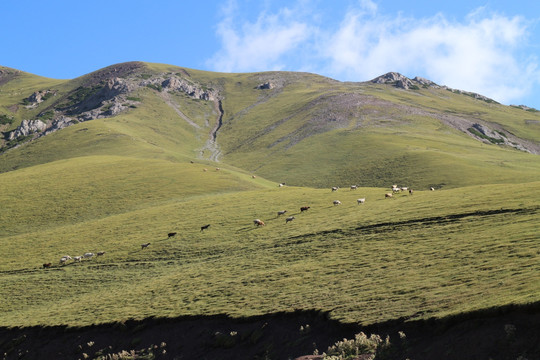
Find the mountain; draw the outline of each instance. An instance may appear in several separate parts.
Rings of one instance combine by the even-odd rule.
[[[389,73],[369,81],[360,83],[340,82],[314,74],[287,72],[236,74],[213,73],[165,65],[133,62],[114,65],[73,80],[50,80],[3,67],[0,74],[1,92],[0,101],[4,130],[2,171],[103,150],[96,142],[109,144],[115,153],[145,153],[151,147],[150,153],[159,152],[180,161],[199,159],[229,164],[272,180],[297,185],[320,187],[339,185],[385,186],[397,182],[418,188],[482,184],[488,177],[491,183],[511,182],[516,178],[533,180],[539,168],[536,155],[540,153],[540,115],[534,109],[501,105],[481,95],[449,88],[421,78],[409,79],[397,73]],[[77,142],[77,149],[60,148],[60,143],[44,136],[75,124],[67,140]],[[97,139],[89,127],[90,120],[115,126]],[[37,138],[18,152],[8,150]],[[126,144],[119,140],[128,138],[139,143]],[[33,154],[35,150],[40,156],[19,156],[19,153]],[[75,131],[88,128],[84,134]]]
[[[72,80],[50,79],[4,67],[0,68],[0,129],[3,134],[0,151],[0,300],[0,352],[7,358],[224,358],[291,358],[349,344],[342,339],[363,339],[358,331],[379,334],[389,357],[420,359],[538,358],[540,286],[538,279],[538,224],[540,189],[540,112],[525,106],[505,106],[479,94],[448,88],[428,80],[389,73],[365,82],[341,82],[314,74],[293,72],[270,72],[235,74],[207,72],[170,65],[131,62],[110,66]]]

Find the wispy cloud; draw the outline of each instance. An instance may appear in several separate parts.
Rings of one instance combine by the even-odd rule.
[[[521,97],[539,80],[535,59],[519,59],[518,51],[527,36],[527,22],[521,17],[510,18],[495,14],[488,14],[483,9],[472,13],[462,22],[450,22],[441,13],[426,19],[391,18],[376,14],[368,15],[360,10],[351,10],[345,17],[339,28],[333,35],[327,45],[330,63],[325,71],[341,78],[345,77],[365,80],[389,71],[398,71],[410,76],[419,75],[449,86],[477,92],[490,96],[500,101],[505,102]]]
[[[224,18],[217,26],[217,35],[221,39],[222,47],[208,62],[211,67],[219,71],[230,72],[239,72],[269,70],[279,70],[286,67],[283,58],[299,48],[309,35],[309,26],[305,23],[295,20],[293,11],[287,8],[282,8],[278,13],[272,14],[264,12],[259,15],[255,22],[250,22],[246,20],[242,22],[235,18],[236,3],[231,0],[223,10]]]
[[[223,46],[208,63],[214,70],[230,72],[260,71],[282,69],[311,71],[341,80],[360,81],[368,80],[389,71],[396,71],[412,77],[418,75],[448,86],[480,93],[505,103],[511,102],[529,93],[532,87],[540,83],[537,58],[522,56],[530,31],[531,23],[519,16],[510,17],[490,12],[485,8],[479,8],[460,21],[450,20],[443,14],[435,14],[431,17],[419,19],[380,14],[376,3],[371,0],[361,0],[357,6],[346,10],[337,26],[325,26],[324,14],[310,17],[300,11],[300,7],[283,8],[273,13],[264,11],[252,22],[238,18],[234,2],[230,2],[222,21],[218,24],[217,33]]]

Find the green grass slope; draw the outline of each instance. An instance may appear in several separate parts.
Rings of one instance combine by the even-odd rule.
[[[91,213],[92,203],[83,222],[65,218],[63,225],[35,226],[0,238],[5,257],[0,270],[0,295],[3,299],[2,325],[66,324],[79,325],[153,316],[201,315],[223,313],[242,316],[297,309],[318,309],[330,312],[334,318],[368,324],[400,317],[419,318],[436,317],[489,307],[537,302],[540,286],[536,264],[540,255],[537,248],[540,183],[519,185],[488,185],[433,192],[416,192],[413,196],[401,194],[392,199],[384,199],[384,189],[367,188],[334,192],[304,188],[278,188],[198,196],[161,202],[101,218]],[[103,257],[61,266],[58,261],[65,254],[80,255],[88,251],[108,251]],[[288,223],[275,212],[283,209],[297,218]],[[267,226],[257,228],[252,221],[261,218]],[[365,205],[355,203],[358,196],[367,197]],[[53,262],[53,268],[41,269],[43,262]],[[215,178],[224,174],[205,172],[204,176]],[[166,233],[177,230],[178,236],[168,239]],[[310,210],[300,213],[299,206],[310,205]],[[200,225],[212,223],[208,230],[201,232]],[[342,205],[332,206],[333,199],[341,199]],[[150,248],[142,250],[140,244],[151,242]],[[16,222],[16,215],[12,215],[9,222]]]
[[[144,80],[163,75],[187,78],[191,84],[218,90],[224,117],[215,134],[221,162],[207,160],[212,149],[207,146],[220,114],[215,102],[192,98],[188,93],[160,91],[159,85],[137,87],[129,95],[133,103],[121,114],[81,122],[0,153],[0,247],[4,256],[0,266],[0,326],[52,325],[59,324],[78,325],[164,316],[223,314],[245,316],[297,309],[327,310],[336,319],[370,324],[401,317],[413,319],[435,317],[510,304],[540,302],[538,231],[540,161],[537,155],[478,141],[444,122],[448,115],[495,123],[531,142],[538,141],[537,113],[488,103],[442,89],[399,90],[387,85],[342,83],[312,74],[275,72],[251,74],[218,74],[159,64],[133,63],[106,68],[74,80],[53,80],[17,73],[0,86],[0,111],[11,112],[18,121],[35,117],[74,96],[80,88],[119,75]],[[33,92],[51,87],[58,93],[32,109],[12,107]],[[106,251],[105,255],[77,263],[59,264],[60,256]],[[402,192],[387,200],[384,196],[392,183],[415,188],[414,196]],[[267,226],[256,227],[252,220],[261,218]],[[287,224],[281,210],[296,218]],[[357,190],[347,189],[352,183],[363,186]],[[278,187],[277,182],[303,186]],[[329,186],[342,186],[338,192],[331,192]],[[366,204],[357,204],[356,199],[366,197]],[[300,206],[312,206],[307,212],[300,212]],[[417,191],[434,186],[438,191]],[[271,82],[271,89],[257,88]],[[169,240],[168,232],[179,233]]]

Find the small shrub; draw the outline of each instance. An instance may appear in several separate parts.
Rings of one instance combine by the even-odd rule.
[[[39,117],[44,120],[51,120],[53,118],[54,114],[54,110],[49,110],[43,113],[39,114]]]
[[[130,96],[130,97],[125,98],[130,101],[142,102],[140,101],[142,101],[141,98],[137,97]]]
[[[327,352],[323,354],[323,360],[351,360],[356,358],[360,355],[371,355],[370,359],[374,359],[377,354],[378,353],[386,351],[390,346],[389,336],[383,340],[379,335],[373,334],[368,338],[362,331],[358,334],[356,334],[355,338],[350,340],[345,339],[336,343],[328,348]]]
[[[156,90],[156,91],[161,92],[163,89],[161,84],[147,84],[149,85],[145,85],[149,88]]]
[[[0,114],[0,125],[10,124],[13,123],[13,117],[10,117],[4,114]]]

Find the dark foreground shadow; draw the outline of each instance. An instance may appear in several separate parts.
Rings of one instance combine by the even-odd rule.
[[[321,354],[331,345],[345,338],[352,339],[357,332],[380,334],[383,338],[388,335],[392,344],[391,350],[385,354],[384,359],[513,359],[540,359],[540,303],[519,306],[508,306],[483,310],[440,319],[407,321],[403,319],[367,326],[344,324],[328,318],[328,314],[317,311],[297,311],[242,318],[234,318],[224,315],[202,316],[190,316],[174,318],[151,318],[139,321],[129,320],[119,323],[103,324],[85,327],[72,327],[60,326],[50,327],[0,328],[0,359],[111,359],[116,358],[163,359],[293,359],[305,355],[311,355],[317,349]]]

